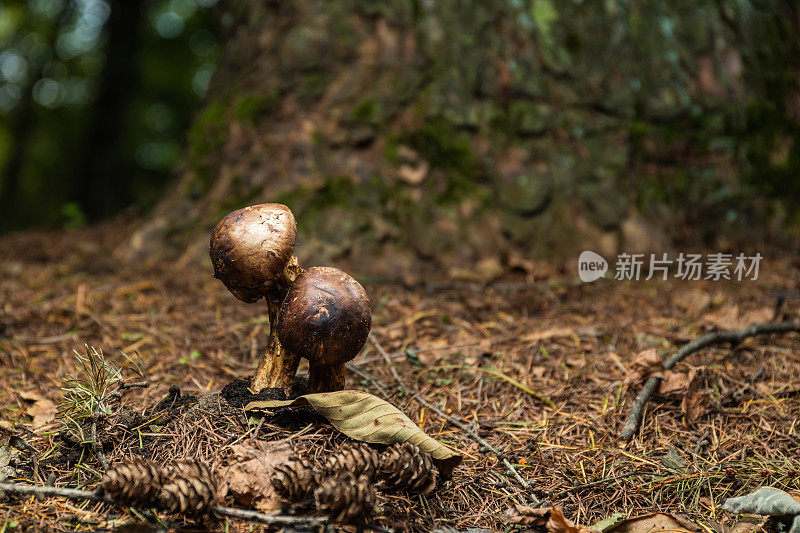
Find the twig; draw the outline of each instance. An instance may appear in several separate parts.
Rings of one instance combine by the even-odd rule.
[[[394,378],[403,389],[407,390],[400,376],[395,367],[391,357],[377,340],[371,332],[368,337],[369,342],[373,345],[389,367],[391,373]]]
[[[346,363],[346,368],[371,383],[379,390],[382,395],[386,396],[388,395],[388,391],[385,384],[367,372],[350,363]]]
[[[132,388],[149,388],[149,382],[145,380],[144,381],[134,382],[127,382],[121,381],[117,382],[117,386],[119,390],[124,390]]]
[[[238,518],[253,520],[268,524],[283,525],[298,525],[305,524],[310,525],[327,523],[327,518],[321,517],[299,517],[276,515],[270,515],[256,511],[244,509],[228,507],[216,505],[212,507],[213,512],[222,515]]]
[[[47,485],[42,486],[13,483],[0,482],[0,491],[21,494],[26,494],[42,496],[57,496],[75,499],[80,499],[113,503],[110,498],[96,491],[91,491],[51,486]]]
[[[109,497],[98,491],[94,491],[48,486],[42,486],[0,482],[0,491],[11,493],[62,497],[111,503],[117,503]],[[320,524],[328,523],[328,519],[324,517],[297,517],[277,515],[269,515],[251,510],[215,505],[210,508],[215,513],[232,517],[254,520],[267,524],[283,525]],[[371,528],[382,533],[391,531],[379,528]]]
[[[668,358],[663,365],[663,369],[669,370],[690,355],[711,345],[725,343],[738,344],[746,338],[766,334],[779,333],[800,332],[800,322],[795,321],[791,322],[767,323],[754,324],[742,330],[711,333],[695,339],[684,346]],[[636,397],[620,436],[625,441],[629,441],[639,429],[642,419],[642,413],[646,404],[658,387],[662,377],[654,376],[649,379]]]
[[[504,454],[482,438],[470,426],[447,414],[438,407],[424,399],[419,391],[411,390],[405,385],[396,369],[390,356],[371,333],[367,339],[376,349],[386,362],[389,367],[391,373],[403,391],[407,393],[411,394],[412,398],[451,424],[464,431],[466,435],[473,439],[485,449],[491,451],[503,464],[511,473],[514,478],[526,491],[530,491],[531,487],[529,483],[525,481]],[[532,499],[531,503],[535,507],[543,504],[543,501],[538,500],[534,495],[528,494]]]

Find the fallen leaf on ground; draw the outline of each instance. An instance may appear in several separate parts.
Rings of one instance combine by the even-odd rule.
[[[27,414],[33,418],[33,428],[39,428],[53,421],[56,415],[57,407],[54,402],[34,391],[23,391],[19,393],[23,399],[35,402],[30,406],[26,408]]]
[[[723,533],[765,533],[768,531],[767,524],[770,519],[767,517],[751,518],[753,517],[744,517],[734,524],[734,525],[726,529],[724,526],[714,527],[715,531],[719,531]]]
[[[735,514],[755,514],[765,516],[779,516],[794,517],[789,533],[800,533],[800,497],[772,487],[764,487],[743,496],[727,499],[723,504],[723,510]]]
[[[369,443],[388,444],[407,442],[417,445],[421,451],[429,453],[444,476],[449,476],[452,471],[462,460],[462,455],[429,436],[395,406],[384,400],[366,392],[355,390],[343,390],[334,392],[302,395],[294,400],[281,401],[273,400],[252,402],[245,406],[245,411],[250,413],[292,406],[309,405],[328,419],[335,428],[351,438]]]
[[[288,460],[291,454],[291,447],[286,443],[271,444],[269,449],[263,450],[242,445],[233,445],[226,460],[227,465],[218,468],[218,474],[225,485],[225,491],[234,498],[237,503],[264,511],[274,510],[281,506],[281,499],[272,486],[270,479],[275,466]]]
[[[701,369],[693,369],[695,372],[690,381],[688,388],[681,401],[681,408],[690,422],[695,422],[706,413],[709,402],[709,393],[702,385],[703,380],[700,380],[705,370]]]
[[[620,523],[603,532],[606,533],[648,533],[656,531],[659,532],[685,532],[696,533],[704,530],[697,525],[685,518],[671,514],[665,513],[654,513],[652,514],[631,518]]]
[[[549,518],[550,508],[543,507],[541,508],[532,507],[514,503],[512,508],[508,508],[504,516],[504,522],[508,524],[530,526],[545,527]]]
[[[691,369],[689,373],[677,372],[669,370],[664,372],[664,377],[661,382],[658,389],[658,393],[662,395],[677,394],[685,394],[688,390],[692,380],[696,376],[697,372],[696,369]]]
[[[625,520],[625,515],[618,511],[611,516],[603,519],[597,522],[591,526],[591,528],[602,532],[605,532]]]
[[[547,330],[530,333],[519,337],[518,342],[534,342],[557,337],[570,337],[575,335],[573,328],[565,328],[552,328]]]
[[[753,324],[769,322],[774,314],[774,309],[770,307],[766,307],[745,311],[740,310],[739,305],[723,305],[712,311],[703,315],[703,321],[710,325],[718,328],[722,330],[738,330],[743,329]]]
[[[577,525],[566,519],[560,507],[556,506],[550,509],[550,516],[546,526],[548,533],[595,533],[597,531],[586,526]]]
[[[629,374],[622,383],[626,387],[640,384],[653,375],[663,371],[663,365],[660,357],[655,348],[651,348],[638,353],[634,358],[630,366],[631,370]]]
[[[764,487],[745,495],[726,499],[723,505],[723,509],[734,514],[753,514],[773,516],[800,515],[800,501],[796,498],[782,490],[770,487]]]

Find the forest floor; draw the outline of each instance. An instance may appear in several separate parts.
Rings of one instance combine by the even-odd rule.
[[[796,259],[764,259],[758,281],[601,281],[584,285],[552,264],[532,263],[530,272],[516,272],[487,284],[435,280],[408,287],[401,282],[364,283],[373,305],[374,338],[353,363],[358,373],[349,372],[349,385],[389,399],[430,435],[462,452],[465,460],[433,495],[382,495],[370,524],[423,531],[444,527],[505,529],[510,509],[548,499],[576,524],[590,525],[619,513],[627,517],[662,511],[694,519],[705,531],[728,532],[736,520],[721,510],[723,500],[764,485],[799,490],[800,353],[797,334],[751,338],[735,347],[724,345],[704,349],[677,366],[647,406],[642,428],[629,443],[618,438],[633,400],[643,383],[644,353],[653,348],[663,358],[692,339],[714,329],[739,329],[755,322],[797,319],[800,315],[800,266]],[[239,302],[210,274],[210,267],[183,265],[150,266],[120,262],[109,252],[121,243],[121,232],[98,227],[67,234],[28,233],[0,240],[0,430],[18,436],[15,481],[85,488],[96,487],[102,470],[91,449],[66,439],[56,412],[67,375],[77,371],[76,353],[95,346],[120,367],[126,363],[119,351],[140,357],[150,387],[126,389],[120,403],[130,412],[146,413],[176,385],[184,395],[213,395],[234,379],[250,376],[266,343],[266,306]],[[213,460],[237,443],[285,439],[291,432],[272,423],[255,426],[232,407],[226,415],[195,413],[191,423],[146,426],[146,432],[106,423],[98,436],[109,462],[136,452],[156,458],[190,456]],[[139,512],[102,503],[10,496],[0,503],[0,529],[89,530],[143,520]],[[526,492],[495,454],[424,405],[420,398],[476,429],[481,438],[506,457],[531,488]],[[333,428],[317,422],[296,432],[293,444],[322,452],[335,441]],[[248,531],[252,523],[225,519],[213,528]],[[390,354],[397,378],[377,350],[379,344]]]

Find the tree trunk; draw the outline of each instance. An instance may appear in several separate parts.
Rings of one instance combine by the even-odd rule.
[[[100,80],[99,95],[91,110],[91,119],[85,144],[86,150],[82,162],[78,165],[76,178],[72,181],[75,185],[74,199],[92,220],[112,215],[130,202],[130,184],[133,166],[125,159],[121,145],[125,123],[132,97],[137,89],[139,68],[137,58],[143,4],[142,0],[117,0],[110,3],[111,11],[106,27],[108,42],[106,50],[107,59]]]
[[[749,141],[743,107],[765,93],[764,82],[751,74],[755,58],[729,22],[749,21],[745,29],[752,39],[774,34],[771,19],[715,0],[666,4],[652,0],[632,2],[557,2],[550,0],[491,2],[464,0],[390,2],[301,0],[287,2],[226,2],[228,30],[205,106],[192,127],[179,183],[134,239],[129,251],[146,255],[165,250],[188,249],[188,258],[205,255],[207,230],[228,211],[246,204],[271,201],[286,203],[296,214],[299,232],[297,252],[304,264],[337,263],[381,275],[406,274],[424,263],[458,276],[487,278],[536,256],[573,257],[586,248],[610,255],[621,249],[663,251],[672,243],[753,237],[757,213],[738,205],[743,148]],[[787,21],[770,44],[797,80],[797,29]],[[798,95],[796,85],[783,87],[781,107]],[[707,225],[702,231],[685,232],[689,222]],[[764,3],[775,10],[783,0]],[[795,42],[784,44],[787,30]]]

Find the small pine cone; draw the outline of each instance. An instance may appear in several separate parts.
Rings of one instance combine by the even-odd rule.
[[[164,478],[163,486],[159,498],[162,507],[172,512],[194,515],[203,513],[216,502],[219,486],[218,479],[208,466],[198,461],[188,460],[183,460],[174,462],[162,469]]]
[[[303,499],[311,495],[319,485],[322,479],[322,474],[310,460],[297,458],[293,458],[285,463],[275,467],[270,481],[278,494],[290,501],[295,501]]]
[[[107,470],[102,479],[100,485],[104,493],[116,502],[127,505],[151,505],[156,503],[162,486],[162,478],[158,467],[151,462],[138,457],[134,457],[114,464]]]
[[[417,446],[407,442],[396,444],[389,448],[382,454],[380,474],[383,479],[384,487],[388,490],[401,490],[416,491],[423,495],[429,495],[437,486],[438,470],[433,463],[429,454],[421,452]]]
[[[326,478],[314,492],[314,498],[317,510],[323,514],[327,515],[332,522],[339,523],[349,523],[366,516],[372,511],[376,497],[374,485],[366,475],[357,476],[351,473],[345,473],[332,477]]]
[[[324,464],[324,468],[326,475],[330,476],[348,472],[352,473],[357,476],[362,474],[367,476],[371,481],[380,467],[380,455],[375,450],[365,443],[358,442],[345,447],[336,453],[328,457]]]
[[[169,462],[161,467],[161,474],[163,479],[167,480],[177,475],[184,476],[189,476],[213,478],[214,476],[213,472],[208,465],[196,459],[178,459]]]

